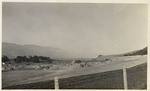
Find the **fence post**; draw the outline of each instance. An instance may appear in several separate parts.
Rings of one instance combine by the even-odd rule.
[[[124,85],[124,89],[126,89],[127,91],[128,87],[127,78],[126,68],[124,66],[123,71],[123,77]]]
[[[54,79],[55,85],[55,89],[58,90],[59,88],[59,84],[58,77],[55,77]]]

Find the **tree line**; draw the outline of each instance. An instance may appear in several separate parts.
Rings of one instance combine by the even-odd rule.
[[[29,57],[23,56],[18,56],[15,58],[11,59],[8,57],[4,55],[2,57],[2,62],[8,62],[13,61],[17,63],[26,62],[31,62],[38,63],[45,62],[52,63],[53,60],[49,57],[41,56],[35,56],[37,55],[33,56],[27,56]]]

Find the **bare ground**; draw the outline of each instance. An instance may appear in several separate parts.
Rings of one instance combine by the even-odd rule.
[[[59,81],[60,89],[123,89],[123,83],[122,70],[117,70],[115,71],[111,71],[99,73],[86,75],[72,77],[60,79]],[[140,65],[127,69],[128,87],[130,89],[147,89],[147,63],[145,63]],[[7,87],[3,88],[4,89],[53,89],[54,87],[54,81],[52,80],[50,81],[45,81],[33,83],[20,85]]]

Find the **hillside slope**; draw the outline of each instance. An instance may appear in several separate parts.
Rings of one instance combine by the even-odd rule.
[[[147,55],[147,47],[143,48],[143,49],[131,52],[125,53],[124,56],[128,56],[141,55]]]
[[[138,50],[133,51],[121,54],[117,54],[109,55],[97,55],[99,56],[95,59],[99,58],[97,59],[103,59],[115,57],[127,56],[131,56],[142,55],[147,55],[147,50],[148,50],[146,46],[145,48]]]
[[[9,58],[13,58],[17,56],[30,56],[28,55],[35,56],[33,55],[41,56],[45,56],[53,58],[64,58],[75,57],[75,53],[72,53],[72,52],[57,48],[51,47],[44,47],[33,45],[22,45],[10,43],[3,42],[2,45],[2,55],[5,55],[9,57]]]

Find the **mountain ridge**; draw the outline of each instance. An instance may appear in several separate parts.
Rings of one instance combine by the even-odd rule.
[[[16,44],[12,43],[2,42],[2,55],[5,55],[9,57],[10,58],[14,58],[18,56],[31,56],[29,55],[34,56],[34,55],[41,56],[45,56],[53,58],[60,58],[58,59],[65,58],[79,58],[83,55],[82,54],[74,52],[68,51],[61,49],[53,47],[47,46],[41,46],[28,44],[26,45]],[[108,55],[100,55],[97,57],[106,56],[127,56],[142,55],[146,55],[147,53],[147,47],[146,47],[142,49],[129,52],[120,54]]]
[[[53,47],[47,47],[49,46],[43,47],[45,46],[31,45],[24,45],[16,44],[12,43],[2,42],[2,55],[5,55],[11,58],[15,58],[17,56],[28,56],[30,55],[35,56],[33,55],[42,56],[46,56],[54,58],[66,58],[73,57],[75,56],[73,52],[68,51],[61,49]]]

